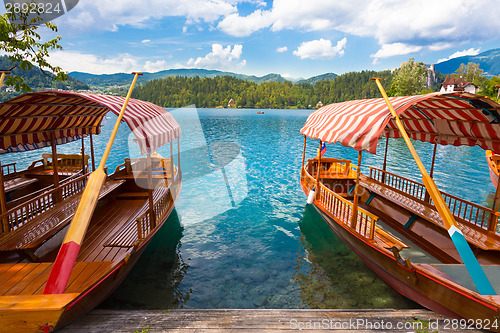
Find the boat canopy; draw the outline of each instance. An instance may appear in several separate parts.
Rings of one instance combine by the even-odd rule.
[[[487,97],[468,93],[456,92],[447,93],[433,93],[422,95],[389,98],[409,135],[412,139],[445,145],[458,145],[479,146],[486,150],[500,151],[500,105]],[[380,137],[398,138],[401,136],[394,120],[383,98],[372,99],[357,100],[331,104],[320,108],[309,116],[301,132],[308,137],[330,143],[338,142],[347,147],[351,147],[359,151],[364,150],[376,154],[377,143]]]
[[[59,144],[69,142],[90,134],[99,134],[101,122],[108,111],[118,115],[125,101],[125,97],[57,91],[46,91],[21,95],[0,104],[0,153],[31,150],[50,146],[53,139]],[[154,152],[158,148],[178,138],[181,132],[180,128],[173,116],[163,108],[152,103],[134,99],[130,99],[123,118],[136,137],[141,154]]]

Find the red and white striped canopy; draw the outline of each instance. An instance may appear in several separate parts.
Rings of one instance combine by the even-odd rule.
[[[21,95],[0,104],[0,152],[21,151],[41,148],[50,145],[53,139],[59,144],[69,142],[90,134],[99,134],[101,122],[108,111],[118,115],[125,101],[124,97],[66,92],[47,91]],[[167,143],[178,139],[181,132],[179,126],[171,114],[164,109],[154,104],[134,99],[130,99],[123,118],[136,137],[142,154],[150,153]]]
[[[500,151],[500,105],[483,96],[467,93],[452,92],[454,93],[434,93],[423,95],[389,98],[410,137],[417,140],[445,145],[460,145],[477,146],[495,151]],[[375,154],[378,140],[381,136],[395,138],[399,138],[400,134],[388,108],[383,98],[356,100],[332,104],[322,107],[311,114],[300,132],[311,138],[330,143],[338,142],[347,147],[351,147],[359,151],[366,150],[371,153]]]

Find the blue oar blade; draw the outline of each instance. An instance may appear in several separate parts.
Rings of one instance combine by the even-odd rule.
[[[469,245],[462,233],[458,228],[452,226],[448,231],[452,240],[462,259],[464,263],[466,268],[478,290],[481,295],[496,295],[496,293],[481,266],[480,266]]]

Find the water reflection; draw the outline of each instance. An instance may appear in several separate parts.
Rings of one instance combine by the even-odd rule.
[[[373,308],[419,308],[418,304],[400,295],[382,280],[369,268],[357,256],[332,230],[312,206],[308,205],[304,209],[303,217],[299,223],[301,233],[299,250],[294,279],[300,286],[300,293],[302,301],[310,308],[319,309],[350,309]]]
[[[189,299],[191,291],[182,291],[179,286],[190,267],[181,256],[181,240],[184,229],[181,225],[175,208],[169,218],[153,238],[137,263],[124,281],[112,295],[99,306],[103,308],[126,309],[155,309],[182,308]]]

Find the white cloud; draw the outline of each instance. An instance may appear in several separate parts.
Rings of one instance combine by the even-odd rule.
[[[288,29],[297,29],[311,31],[337,30],[352,35],[375,38],[380,45],[397,45],[397,43],[417,47],[424,45],[430,48],[438,48],[453,47],[467,41],[482,41],[494,39],[500,27],[500,8],[495,0],[470,1],[466,0],[444,0],[440,1],[430,0],[411,1],[399,0],[308,0],[274,0],[270,9],[266,10],[259,9],[244,17],[236,12],[226,16],[218,24],[219,29],[231,35],[242,37],[267,28],[273,31]]]
[[[413,53],[422,50],[422,46],[416,46],[403,43],[395,43],[391,44],[385,44],[374,54],[369,56],[377,59],[380,58],[386,58],[394,56],[405,55]]]
[[[82,30],[90,28],[115,31],[120,26],[130,25],[140,27],[151,24],[156,20],[166,17],[175,16],[186,17],[187,22],[197,23],[201,21],[212,23],[221,17],[229,15],[237,11],[234,1],[214,0],[147,0],[139,1],[124,0],[104,1],[80,0],[77,6],[67,14],[58,19],[56,22],[60,29]]]
[[[243,37],[248,36],[252,33],[261,29],[269,27],[272,23],[272,18],[269,11],[263,11],[259,9],[247,16],[243,17],[238,14],[232,14],[227,16],[219,23],[217,27],[221,30],[232,36]]]
[[[475,49],[473,48],[469,48],[471,49],[460,51],[458,51],[454,53],[447,58],[440,59],[437,63],[443,62],[451,59],[463,56],[472,55],[472,56],[476,55],[480,53],[480,48]]]
[[[157,72],[159,71],[168,69],[167,64],[165,60],[159,60],[155,62],[147,61],[146,62],[143,68],[145,72]]]
[[[303,59],[322,59],[331,58],[337,55],[343,56],[344,50],[347,40],[345,37],[343,39],[337,42],[336,46],[332,46],[332,42],[329,40],[323,39],[304,42],[299,46],[297,50],[293,51],[293,54]]]
[[[209,69],[228,70],[232,70],[236,68],[240,68],[246,65],[246,60],[240,61],[242,53],[242,45],[237,44],[232,47],[229,44],[227,47],[223,47],[221,44],[214,43],[212,46],[212,51],[203,57],[199,57],[196,59],[190,58],[186,64],[177,64],[176,67],[201,68]]]
[[[145,44],[151,42],[151,40],[149,39],[148,39],[141,40],[143,41],[141,42]]]
[[[156,72],[162,70],[167,69],[167,63],[163,60],[159,60],[155,62],[150,61],[142,62],[138,58],[126,53],[113,57],[103,57],[92,54],[73,51],[55,51],[50,54],[50,61],[53,65],[60,66],[63,70],[68,72],[77,71],[95,74],[129,73],[133,71],[137,71]]]
[[[281,47],[279,47],[275,50],[279,53],[282,53],[287,51],[289,49],[285,46]]]

